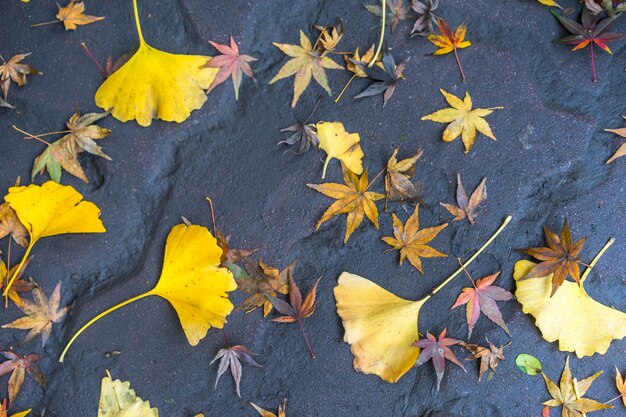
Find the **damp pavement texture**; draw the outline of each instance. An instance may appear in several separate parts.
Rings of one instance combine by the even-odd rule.
[[[410,371],[396,385],[354,371],[332,291],[342,270],[365,276],[400,296],[416,299],[425,295],[457,267],[456,257],[468,258],[510,213],[514,218],[509,227],[469,269],[476,278],[502,270],[498,284],[513,291],[512,264],[522,257],[513,249],[543,244],[542,224],[558,231],[567,216],[575,238],[589,236],[582,258],[589,261],[611,236],[618,239],[588,278],[586,289],[598,301],[626,311],[624,256],[626,252],[624,181],[626,158],[608,166],[604,163],[620,142],[603,128],[623,126],[626,41],[613,43],[614,56],[598,55],[598,83],[592,83],[589,55],[551,42],[566,33],[547,9],[529,0],[443,0],[438,11],[455,26],[465,18],[472,47],[459,52],[469,81],[462,85],[453,56],[432,57],[433,46],[422,38],[408,39],[412,23],[404,22],[386,41],[398,61],[412,57],[395,95],[383,110],[381,97],[352,100],[368,83],[357,79],[337,105],[316,84],[309,87],[294,110],[290,107],[293,79],[267,85],[286,59],[270,42],[297,43],[300,28],[314,38],[312,25],[344,20],[347,33],[339,49],[365,48],[377,40],[379,21],[357,1],[142,0],[139,5],[144,35],[152,45],[171,52],[215,54],[207,40],[224,43],[232,33],[243,51],[260,59],[254,63],[256,82],[245,79],[236,103],[230,81],[211,93],[205,106],[180,125],[155,121],[149,129],[107,118],[100,124],[113,130],[101,144],[114,161],[83,155],[81,161],[91,182],[87,185],[65,173],[62,179],[100,207],[107,234],[61,236],[40,241],[28,272],[49,294],[59,280],[63,287],[63,303],[73,307],[43,350],[38,340],[22,346],[23,331],[0,331],[0,348],[44,355],[40,363],[49,383],[45,392],[28,377],[12,410],[34,407],[34,415],[50,417],[96,416],[101,378],[106,370],[126,381],[165,416],[255,416],[250,401],[271,410],[288,397],[287,416],[540,416],[541,402],[550,398],[540,377],[531,378],[515,368],[514,359],[521,352],[537,355],[551,379],[559,379],[567,354],[546,341],[516,301],[498,303],[514,337],[493,379],[479,383],[477,364],[466,362],[467,373],[449,363],[439,393],[431,362]],[[183,216],[196,223],[211,225],[206,195],[215,201],[217,227],[230,236],[233,247],[257,248],[264,261],[281,268],[298,258],[295,277],[306,292],[321,275],[317,313],[305,323],[318,359],[311,359],[297,327],[264,320],[260,311],[231,314],[226,328],[231,342],[251,348],[264,368],[244,367],[240,399],[228,374],[214,390],[217,366],[208,364],[225,341],[215,328],[196,348],[188,345],[174,311],[166,301],[152,296],[116,312],[88,330],[71,349],[64,364],[56,363],[61,349],[72,333],[97,312],[152,287],[159,277],[166,235]],[[304,185],[321,182],[321,163],[314,151],[301,156],[282,153],[280,129],[306,118],[320,94],[324,96],[313,120],[340,121],[361,135],[365,164],[372,174],[379,172],[396,146],[403,158],[422,148],[425,154],[417,163],[415,178],[423,183],[422,226],[433,226],[452,218],[438,203],[453,202],[458,172],[469,190],[487,176],[488,200],[475,225],[454,221],[432,244],[452,256],[424,260],[424,277],[408,264],[399,267],[397,252],[386,253],[380,237],[391,233],[390,213],[380,213],[380,232],[365,221],[344,246],[345,216],[331,221],[315,231],[315,224],[331,200]],[[6,190],[19,175],[27,183],[33,159],[44,149],[11,129],[12,123],[31,132],[59,131],[78,105],[83,112],[99,111],[92,98],[103,77],[79,45],[84,40],[98,59],[125,54],[137,46],[131,0],[86,1],[87,12],[107,19],[68,33],[59,24],[30,29],[30,25],[52,19],[57,10],[54,2],[1,0],[0,51],[4,57],[32,51],[27,61],[45,74],[29,78],[27,87],[12,89],[10,98],[18,110],[0,110],[0,187]],[[480,135],[471,153],[464,154],[461,141],[442,143],[443,126],[419,118],[446,106],[439,87],[461,96],[468,89],[477,107],[505,106],[487,118],[498,139],[496,143]],[[448,310],[468,280],[460,276],[422,308],[419,331],[438,333],[446,326],[451,337],[466,338],[465,310]],[[605,373],[592,386],[587,396],[603,401],[615,397],[614,365],[626,369],[626,340],[614,341],[606,355],[571,360],[573,375],[582,378],[602,369]],[[505,344],[510,338],[484,316],[473,331],[472,342]],[[349,78],[348,72],[328,71],[335,95]],[[327,181],[342,182],[338,162],[332,161]],[[599,412],[598,416],[615,417],[625,413],[618,402],[615,409]],[[21,315],[15,307],[3,312],[3,324]],[[394,204],[390,207],[405,220],[412,208]],[[237,305],[246,295],[236,291],[232,297]],[[462,348],[453,348],[460,359],[469,356]],[[614,29],[626,32],[626,17]],[[2,377],[0,387],[5,393],[8,377]],[[112,350],[122,354],[106,358]]]

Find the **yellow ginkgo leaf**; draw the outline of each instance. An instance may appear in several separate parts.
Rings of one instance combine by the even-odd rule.
[[[596,353],[605,354],[613,340],[626,337],[626,314],[597,302],[586,293],[582,281],[580,287],[575,282],[565,281],[556,293],[551,297],[552,286],[551,281],[552,274],[543,278],[523,279],[536,264],[526,260],[521,260],[515,263],[514,272],[514,277],[517,286],[515,296],[522,305],[523,312],[532,315],[545,340],[552,342],[558,341],[560,351],[575,352],[578,357],[590,356]]]
[[[156,49],[147,44],[143,37],[138,16],[137,0],[133,0],[135,18],[140,44],[138,50],[121,68],[116,71],[100,86],[95,96],[96,105],[110,112],[114,117],[123,122],[135,119],[140,126],[149,126],[153,118],[180,123],[189,117],[191,111],[200,109],[207,98],[204,91],[210,87],[219,69],[203,67],[210,60],[208,56],[173,54]]]
[[[189,343],[195,347],[211,327],[222,328],[228,316],[234,308],[228,297],[228,293],[236,289],[237,285],[230,271],[220,266],[222,250],[205,226],[179,224],[173,227],[167,239],[161,276],[157,284],[153,289],[114,306],[96,316],[79,329],[66,346],[60,357],[60,363],[72,344],[89,326],[108,314],[128,304],[149,296],[158,296],[167,300],[177,312],[179,319]]]
[[[345,331],[344,341],[351,345],[351,350],[354,356],[354,369],[367,374],[375,374],[387,382],[395,382],[414,366],[421,350],[412,344],[418,339],[418,314],[426,300],[414,301],[402,299],[367,279],[344,271],[340,277],[334,291],[337,304],[337,313],[341,317]]]
[[[142,400],[130,386],[130,383],[121,381],[119,379],[113,380],[109,374],[102,379],[100,401],[99,399],[98,417],[158,417],[159,413],[157,408],[151,408],[149,401]]]
[[[4,199],[16,213],[20,221],[28,230],[30,237],[29,244],[22,260],[16,269],[4,290],[3,295],[7,295],[11,286],[27,259],[35,243],[41,238],[68,233],[102,233],[106,231],[100,219],[100,210],[95,204],[83,200],[83,196],[71,186],[64,186],[53,181],[49,181],[40,186],[34,184],[27,186],[11,187]]]
[[[360,137],[358,133],[350,133],[346,131],[343,124],[339,122],[320,122],[316,124],[319,147],[326,152],[327,156],[324,164],[322,178],[325,178],[327,166],[331,159],[335,158],[341,161],[349,170],[358,175],[363,173],[362,159],[364,154],[360,146]]]

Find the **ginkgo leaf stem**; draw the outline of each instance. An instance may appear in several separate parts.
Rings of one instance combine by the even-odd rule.
[[[592,270],[596,264],[603,255],[610,247],[615,241],[615,238],[610,238],[607,242],[598,253],[586,269],[581,277],[580,281],[581,285],[585,281]]]
[[[36,240],[31,239],[22,259],[18,265],[15,271],[12,275],[7,284],[2,295],[4,296],[5,300],[5,308],[8,307],[8,297],[9,291],[13,283],[16,279],[22,268],[28,258],[33,247],[36,242]]]
[[[591,42],[590,45],[591,63],[592,67],[593,81],[595,83],[597,81],[595,63],[595,57],[594,50],[593,46],[594,42]]]
[[[312,358],[316,360],[316,356],[313,351],[311,346],[306,332],[301,319],[298,318],[297,321],[300,327],[301,332],[303,336],[307,346]]]
[[[100,63],[91,52],[86,45],[85,41],[81,42],[81,45],[85,51],[91,59],[96,65],[102,74],[106,77],[108,77],[107,73],[106,72]]]
[[[88,328],[97,321],[109,314],[127,305],[145,297],[153,295],[152,290],[147,292],[139,295],[126,300],[108,309],[97,315],[90,320],[77,331],[67,344],[60,355],[59,362],[63,363],[65,356],[72,345],[79,336]]]
[[[34,24],[32,24],[31,27],[37,27],[62,22],[59,20],[52,20],[54,21],[50,21]]]
[[[454,51],[454,53],[457,65],[461,73],[462,77],[462,82],[465,82],[466,80],[465,74],[463,69],[458,55],[457,49],[455,46]]]
[[[353,80],[357,77],[357,74],[354,74],[346,84],[340,93],[334,101],[336,103],[338,102]]]
[[[144,44],[146,43],[143,36],[141,28],[139,16],[138,11],[137,0],[133,0],[134,17],[135,17],[136,26],[140,43]]]
[[[431,293],[419,301],[423,303],[425,302],[437,293],[442,289],[449,283],[480,255],[497,237],[504,229],[512,219],[510,215],[506,217],[501,225],[483,245],[464,263],[451,275],[445,280],[441,284],[431,291]]]
[[[382,0],[381,10],[382,18],[381,29],[379,41],[375,54],[370,62],[367,67],[370,68],[375,64],[381,51],[384,39],[386,22],[386,0]]]
[[[326,179],[325,178],[327,167],[329,163],[332,158],[329,154],[325,160],[323,167],[322,178],[322,179]]]

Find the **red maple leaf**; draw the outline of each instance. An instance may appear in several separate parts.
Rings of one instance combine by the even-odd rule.
[[[242,73],[253,79],[255,78],[249,63],[257,60],[250,55],[240,54],[238,46],[231,35],[230,40],[230,46],[224,45],[209,41],[210,44],[218,50],[221,54],[210,59],[203,67],[214,68],[220,68],[207,93],[211,91],[218,85],[227,80],[229,76],[232,77],[236,100],[238,100],[238,93],[242,78]]]
[[[413,345],[422,349],[416,363],[417,365],[421,365],[432,359],[433,364],[437,375],[437,390],[439,390],[441,381],[443,377],[445,369],[445,360],[447,359],[466,371],[462,364],[454,354],[449,347],[450,346],[462,343],[462,341],[446,337],[447,329],[444,329],[439,336],[438,340],[431,334],[427,331],[427,337],[424,339],[417,340]]]

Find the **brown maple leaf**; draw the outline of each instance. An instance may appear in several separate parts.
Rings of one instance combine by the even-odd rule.
[[[437,340],[434,336],[427,332],[427,337],[416,341],[413,345],[422,349],[416,363],[419,366],[430,360],[432,360],[436,373],[437,379],[437,391],[439,391],[441,381],[444,376],[446,359],[454,363],[466,372],[464,367],[449,347],[453,345],[462,344],[462,341],[446,337],[447,329],[444,328]]]
[[[389,18],[389,24],[392,34],[396,30],[400,22],[407,19],[411,18],[411,5],[405,3],[405,0],[387,0],[386,3],[389,10],[387,13]],[[365,5],[366,9],[371,13],[377,16],[382,17],[382,7],[378,5]]]
[[[283,294],[288,294],[289,290],[289,279],[298,260],[294,261],[281,271],[273,267],[266,264],[261,260],[256,263],[248,259],[243,261],[245,267],[247,272],[243,276],[235,277],[238,285],[238,289],[246,293],[251,294],[238,308],[244,310],[248,313],[263,305],[263,314],[265,318],[272,311],[272,304],[268,297],[270,296],[275,297],[278,293]]]
[[[626,155],[626,141],[620,145],[620,146],[610,158],[606,162],[606,164],[610,164],[617,159]],[[626,138],[626,128],[619,128],[617,129],[604,129],[604,130],[615,134],[623,138]],[[626,115],[624,118],[626,119]]]
[[[316,358],[312,349],[302,322],[305,319],[311,316],[315,311],[316,306],[315,303],[317,286],[322,277],[318,278],[314,285],[303,300],[300,290],[290,274],[289,279],[289,303],[274,297],[268,297],[277,311],[284,315],[273,319],[272,321],[283,323],[293,323],[297,322],[304,338],[312,358]]]
[[[552,273],[552,287],[551,296],[553,296],[558,288],[562,285],[568,275],[571,276],[580,286],[580,269],[578,265],[581,261],[579,255],[583,248],[586,238],[583,238],[573,243],[567,219],[564,223],[560,237],[544,226],[544,230],[547,247],[540,247],[524,249],[520,251],[535,258],[541,262],[534,266],[523,279],[545,277]]]
[[[257,367],[263,367],[255,361],[252,356],[254,353],[242,345],[236,345],[228,348],[220,349],[210,364],[212,364],[220,358],[215,385],[216,389],[221,376],[230,368],[231,374],[235,383],[236,391],[237,395],[241,398],[240,389],[240,383],[242,375],[242,369],[241,360],[250,365]]]
[[[480,359],[479,375],[478,380],[480,382],[483,375],[490,369],[495,373],[496,369],[500,361],[506,360],[503,354],[503,349],[509,344],[499,347],[497,347],[487,340],[489,347],[483,347],[476,344],[472,344],[463,342],[460,344],[473,354],[468,360],[473,360]],[[490,374],[487,380],[491,379],[492,374]]]
[[[620,394],[623,403],[626,408],[626,378],[622,377],[621,373],[617,367],[615,367],[616,374],[615,381],[616,387]]]
[[[283,402],[283,403],[279,406],[277,415],[272,412],[269,411],[262,408],[251,402],[250,405],[263,417],[285,417],[285,413],[287,400],[285,398]]]
[[[423,154],[422,149],[418,150],[414,156],[400,161],[396,159],[398,148],[396,148],[387,163],[385,181],[386,203],[388,199],[393,201],[414,198],[418,196],[419,192],[418,188],[411,181],[415,171],[415,165],[417,161]]]
[[[0,81],[5,100],[7,99],[10,87],[12,81],[19,86],[24,86],[27,82],[26,75],[41,75],[43,74],[30,65],[21,62],[32,53],[26,53],[24,54],[18,54],[12,57],[7,62],[0,56],[3,62],[0,66]]]
[[[219,231],[216,231],[216,238],[218,246],[222,249],[222,253],[221,258],[222,266],[229,267],[225,265],[228,263],[235,263],[242,262],[258,251],[258,248],[252,249],[247,249],[231,248],[229,245],[230,236],[226,236]]]
[[[24,305],[18,293],[23,293],[31,291],[34,286],[31,282],[21,279],[28,265],[32,259],[30,256],[24,263],[25,264],[21,267],[12,284],[7,295],[16,305],[20,306]],[[0,259],[0,291],[2,291],[10,279],[14,274],[18,265],[16,264],[7,271],[7,267],[3,260]]]
[[[0,239],[1,239],[8,235],[18,244],[23,247],[28,247],[29,233],[25,226],[20,221],[15,211],[10,206],[8,203],[5,202],[0,205]]]
[[[393,222],[393,229],[394,237],[383,237],[382,240],[394,248],[389,250],[400,250],[400,266],[406,258],[420,273],[424,274],[424,272],[420,258],[447,257],[447,255],[427,245],[431,241],[444,229],[449,225],[447,223],[434,227],[430,227],[419,230],[419,203],[415,208],[414,213],[409,217],[404,225],[402,223],[395,213],[392,214]]]
[[[466,218],[473,225],[481,204],[487,199],[486,186],[486,178],[484,178],[469,198],[462,183],[460,175],[458,173],[457,178],[456,205],[444,203],[440,203],[440,205],[447,209],[454,216],[453,221],[459,221]]]
[[[285,144],[291,146],[297,147],[297,150],[293,151],[297,156],[309,150],[312,145],[314,149],[318,150],[319,146],[319,141],[316,124],[309,124],[310,120],[317,109],[321,100],[321,95],[317,101],[312,111],[304,122],[298,122],[279,131],[284,132],[291,132],[291,135],[287,139],[280,141],[277,145]],[[289,151],[285,151],[286,154]]]
[[[24,341],[26,343],[41,335],[42,339],[42,346],[45,346],[51,334],[53,324],[60,323],[68,311],[68,307],[60,308],[61,295],[60,290],[62,286],[58,283],[51,295],[49,300],[42,289],[36,285],[32,290],[34,302],[26,300],[19,307],[26,316],[18,319],[8,324],[3,325],[2,328],[20,329],[29,331]]]
[[[44,376],[40,369],[35,363],[42,358],[36,354],[31,354],[23,356],[11,351],[2,351],[0,354],[8,359],[0,364],[0,376],[12,373],[8,383],[9,402],[12,403],[18,395],[21,390],[27,374],[37,381],[45,390],[46,384]]]
[[[80,25],[87,25],[105,19],[105,17],[93,16],[84,14],[85,6],[83,2],[76,2],[76,0],[70,0],[68,4],[64,7],[58,6],[59,10],[56,16],[59,21],[63,23],[66,30],[75,30]]]
[[[240,54],[238,46],[233,37],[231,35],[230,40],[230,46],[219,44],[210,40],[209,43],[218,50],[222,54],[211,58],[203,67],[208,68],[220,68],[213,82],[207,91],[207,93],[211,92],[216,86],[224,82],[230,77],[232,78],[236,99],[237,101],[243,73],[254,80],[254,75],[249,63],[258,60],[250,55]]]
[[[326,27],[319,25],[315,25],[315,28],[320,31],[319,37],[313,49],[317,51],[322,54],[326,54],[334,52],[335,49],[343,37],[345,33],[342,20],[337,23]]]

